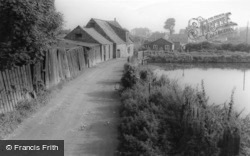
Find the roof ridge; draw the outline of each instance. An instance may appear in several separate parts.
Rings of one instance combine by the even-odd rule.
[[[91,18],[94,20],[99,20],[107,22],[112,21],[112,20],[106,20],[95,18]],[[114,21],[115,20],[113,20],[113,21]]]

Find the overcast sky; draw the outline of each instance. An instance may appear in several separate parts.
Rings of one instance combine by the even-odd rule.
[[[177,33],[181,29],[186,27],[189,19],[194,18],[200,16],[204,18],[208,18],[222,13],[231,12],[232,14],[230,17],[232,21],[238,23],[238,26],[243,27],[247,26],[247,21],[250,20],[250,0],[55,0],[57,10],[63,13],[65,21],[65,28],[74,29],[77,25],[84,26],[91,18],[95,18],[107,20],[113,20],[115,17],[119,23],[125,28],[129,30],[138,27],[146,27],[153,31],[165,31],[163,28],[165,20],[172,17],[176,19],[176,24],[175,29]]]

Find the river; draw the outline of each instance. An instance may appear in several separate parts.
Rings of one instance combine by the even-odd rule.
[[[183,65],[173,69],[168,69],[162,67],[167,66],[167,64],[163,65],[161,64],[158,68],[153,71],[159,76],[163,75],[167,75],[171,79],[176,79],[183,88],[186,85],[190,85],[196,88],[196,87],[200,88],[202,79],[204,81],[204,85],[206,92],[209,97],[209,103],[211,104],[215,103],[216,104],[220,104],[229,103],[232,92],[234,89],[234,109],[241,112],[244,108],[243,115],[250,113],[250,68],[246,68],[238,67],[236,68],[232,67],[228,68],[217,66],[206,67],[206,68],[202,67],[198,67],[194,65],[191,67],[187,68]]]

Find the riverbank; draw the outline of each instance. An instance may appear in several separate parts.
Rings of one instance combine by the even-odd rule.
[[[150,155],[154,156],[165,155],[220,155],[224,154],[235,155],[239,153],[242,155],[250,155],[250,121],[249,117],[243,118],[233,108],[234,102],[232,93],[231,101],[223,106],[209,105],[203,82],[201,82],[202,90],[197,90],[190,87],[181,88],[175,81],[170,80],[166,77],[157,78],[153,75],[151,70],[144,67],[138,67],[131,65],[125,65],[123,77],[121,81],[123,88],[121,95],[122,101],[122,106],[120,111],[121,123],[119,127],[120,135],[120,142],[119,150],[122,155]]]
[[[221,51],[217,51],[213,52],[184,52],[180,53],[180,52],[159,53],[155,52],[157,53],[150,52],[152,53],[146,52],[144,52],[146,57],[148,57],[147,62],[150,63],[250,63],[250,54],[245,52],[239,52]]]

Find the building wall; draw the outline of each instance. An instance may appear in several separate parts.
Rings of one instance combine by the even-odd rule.
[[[109,59],[113,59],[113,45],[109,45],[108,50],[109,48],[108,52],[109,50]]]
[[[76,27],[75,29],[70,32],[66,37],[65,35],[65,39],[73,40],[78,41],[80,41],[88,43],[98,43],[99,45],[98,41],[97,41],[93,38],[87,33],[80,28],[81,27]],[[81,37],[77,37],[77,34],[81,34],[82,35]]]
[[[128,56],[133,56],[134,54],[134,44],[130,44],[128,45],[127,46],[127,50]]]
[[[177,51],[181,50],[181,46],[180,42],[174,42],[174,50]]]
[[[106,61],[113,58],[113,44],[110,44],[106,45],[102,45],[101,50],[101,54],[100,52],[101,57],[101,61]]]
[[[101,62],[101,48],[99,47],[95,47],[95,62],[96,64]]]
[[[117,48],[117,44],[115,42],[113,45],[113,57],[114,59],[117,58],[117,52],[116,54]]]
[[[160,39],[158,40],[157,41],[146,44],[145,45],[145,46],[148,50],[148,47],[153,50],[161,50],[161,49],[165,51],[166,51],[165,46],[166,45],[168,45],[171,51],[173,49],[174,45],[170,42],[167,41],[163,39]],[[154,48],[154,45],[157,45],[157,49]]]
[[[109,45],[105,45],[105,56],[106,60],[109,60]]]
[[[119,44],[118,46],[117,44],[116,55],[117,53],[117,58],[123,57],[127,57],[128,55],[127,48],[126,44]]]
[[[101,54],[101,61],[104,62],[105,61],[104,58],[104,45],[102,45],[100,46]]]
[[[74,44],[68,43],[62,41],[58,41],[57,44],[58,47],[62,47],[66,49],[67,50],[77,47],[80,47]]]
[[[90,49],[86,51],[87,57],[87,63],[89,67],[95,66],[97,63],[101,62],[101,47],[99,46],[95,46],[97,47],[90,48]]]

